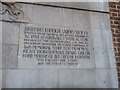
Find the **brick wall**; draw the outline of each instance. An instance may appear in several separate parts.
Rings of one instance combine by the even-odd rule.
[[[118,74],[119,86],[120,89],[120,2],[109,2],[110,10],[110,15],[111,23],[111,27],[113,38],[114,47],[115,53],[116,62]]]

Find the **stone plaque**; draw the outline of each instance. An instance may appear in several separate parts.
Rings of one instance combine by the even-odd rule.
[[[91,36],[90,31],[84,28],[62,27],[57,26],[41,25],[32,25],[28,24],[30,25],[21,25],[20,33],[19,48],[19,68],[44,68],[48,67],[65,68],[70,68],[77,67],[75,68],[85,67],[89,65],[93,64],[92,53],[92,48],[90,40]],[[94,68],[94,65],[93,66]]]

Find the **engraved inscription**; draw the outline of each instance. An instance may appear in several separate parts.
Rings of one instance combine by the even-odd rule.
[[[75,30],[66,29],[62,29],[42,27],[32,27],[26,26],[24,29],[24,36],[22,53],[22,57],[25,58],[33,59],[33,61],[36,60],[38,65],[49,65],[47,66],[54,65],[58,65],[56,66],[65,65],[63,66],[67,65],[70,66],[74,65],[78,65],[80,60],[90,60],[91,56],[90,53],[91,55],[89,48],[89,32],[85,30],[73,29]]]

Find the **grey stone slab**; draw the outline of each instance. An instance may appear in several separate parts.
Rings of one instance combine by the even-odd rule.
[[[63,9],[63,14],[64,22],[63,20],[64,26],[73,26],[73,14],[72,10],[68,9]]]
[[[2,15],[0,15],[0,20],[2,20]]]
[[[31,87],[29,86],[34,87],[35,87],[35,86],[37,82],[36,78],[37,79],[36,77],[38,76],[35,76],[39,74],[35,72],[37,71],[33,70],[20,70],[12,69],[14,70],[10,69],[12,70],[8,69],[4,69],[3,72],[3,88],[22,88],[26,86],[24,85]],[[34,76],[34,80],[33,78]],[[33,84],[34,82],[34,86]]]
[[[30,69],[32,70],[28,69],[23,69],[25,70],[21,69],[12,69],[14,70],[10,69],[5,69],[7,70],[3,70],[3,76],[4,74],[3,79],[3,88],[57,88],[58,86],[58,71],[54,70],[49,70],[51,69],[45,70],[40,70]]]
[[[3,44],[2,47],[2,68],[17,68],[18,60],[17,51],[18,53],[18,45],[13,45]]]
[[[62,69],[64,70],[60,70],[59,77],[59,88],[95,88],[95,69]]]
[[[0,70],[2,67],[2,22],[0,22]]]
[[[2,89],[2,69],[0,69],[0,89]]]
[[[73,69],[69,70],[71,69],[68,69],[64,70],[60,70],[59,81],[59,87],[62,88],[118,88],[118,84],[117,75],[116,69],[81,69],[77,70]]]
[[[118,88],[118,79],[116,69],[96,69],[96,88]]]
[[[111,30],[101,29],[92,29],[93,42],[94,52],[95,60],[96,64],[96,68],[114,68],[115,70],[116,66],[115,61],[114,49],[113,45],[112,34]]]
[[[0,44],[0,70],[2,67],[2,44]]]
[[[19,32],[19,24],[15,23],[2,22],[2,43],[5,44],[18,44]]]
[[[108,51],[109,55],[109,61],[111,68],[116,69],[117,71],[116,60],[114,50],[115,49],[109,49],[109,53]]]
[[[67,2],[36,2],[38,3],[48,5],[58,6],[67,7],[75,8],[82,9],[92,10],[101,11],[109,12],[109,8],[107,0],[101,0],[103,1],[99,0],[94,0],[89,2],[80,1],[82,2],[78,1],[76,2],[73,1],[69,2],[71,1]],[[34,3],[34,2],[33,1],[33,3]]]
[[[40,70],[39,74],[40,78],[38,79],[39,81],[38,87],[45,88],[43,87],[48,88],[58,88],[59,83],[58,78],[59,75],[58,70],[50,69],[43,69],[45,70]]]
[[[109,12],[109,1],[107,0],[99,0],[99,10],[102,11]]]
[[[56,25],[61,26],[62,25],[63,26],[64,25],[63,21],[64,21],[62,9],[60,8],[48,7],[42,6],[38,6],[34,5],[33,13],[33,17],[31,18],[33,18],[33,22],[31,23],[43,24],[52,25]]]
[[[108,30],[112,30],[111,29],[110,16],[109,14],[101,13],[100,14],[100,26],[101,28],[100,29],[104,30],[104,29]],[[104,20],[104,24],[103,22]]]
[[[91,29],[100,29],[101,25],[100,27],[100,13],[94,12],[90,12],[90,23]],[[102,21],[102,23],[103,23],[103,22]]]
[[[112,33],[110,29],[109,30],[103,29],[92,29],[93,43],[94,47],[99,48],[97,47],[105,49],[107,48],[108,49],[113,48],[113,42],[112,37]]]
[[[85,28],[85,27],[89,28],[90,26],[90,13],[85,11],[73,10],[73,23],[74,27],[80,27]]]
[[[109,50],[100,48],[95,48],[94,51],[95,58],[96,68],[107,68],[111,69],[109,68],[113,69],[112,68],[116,69],[116,64],[115,60],[114,49],[107,49]]]
[[[2,43],[2,22],[0,20],[0,43]]]
[[[90,12],[90,25],[92,29],[98,29],[107,30],[111,30],[110,21],[110,19],[109,14],[103,13],[94,12]]]

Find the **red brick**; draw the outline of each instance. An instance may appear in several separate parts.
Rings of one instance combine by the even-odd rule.
[[[114,39],[113,37],[113,41],[116,41],[115,37]]]
[[[120,38],[116,38],[116,41],[119,42],[120,42]]]
[[[119,22],[118,21],[114,21],[114,24],[119,24]]]
[[[113,20],[120,20],[118,19],[120,18],[116,17],[111,16],[110,19]]]
[[[120,5],[117,5],[117,9],[120,9]]]
[[[114,8],[110,10],[110,12],[114,12],[118,13],[120,11]]]
[[[116,60],[119,61],[119,57],[116,57]]]
[[[119,63],[118,61],[117,66],[120,66],[120,62]]]
[[[118,76],[119,84],[119,88],[120,86],[120,31],[119,33],[120,25],[119,26],[120,18],[120,2],[111,2],[109,3],[110,9],[110,15],[111,25],[111,29],[113,37],[114,47],[115,55],[117,67]]]
[[[117,34],[113,34],[114,37],[120,37],[120,33],[115,33]]]
[[[120,51],[120,48],[118,48],[118,51]]]
[[[112,8],[116,8],[116,5],[115,4],[111,4],[110,2],[110,7]]]
[[[117,71],[119,71],[119,68],[117,68]],[[120,73],[117,74],[120,76]]]
[[[120,56],[120,52],[118,52],[114,54],[116,55],[114,56]]]
[[[114,42],[114,46],[119,47],[120,47],[120,43]]]

